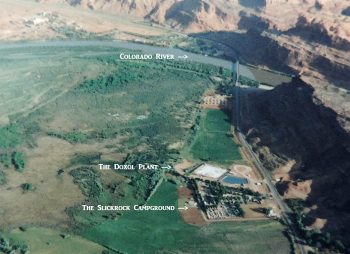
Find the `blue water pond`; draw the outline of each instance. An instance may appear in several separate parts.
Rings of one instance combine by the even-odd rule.
[[[243,185],[248,183],[247,179],[245,178],[241,178],[230,175],[223,177],[223,182],[231,184],[239,184]]]

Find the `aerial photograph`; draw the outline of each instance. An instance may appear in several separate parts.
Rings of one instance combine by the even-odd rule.
[[[0,0],[0,253],[7,254],[315,254],[350,253],[350,0]]]

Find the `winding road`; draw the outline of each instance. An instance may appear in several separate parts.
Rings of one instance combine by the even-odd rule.
[[[281,217],[287,226],[288,225],[293,235],[290,235],[293,239],[295,246],[301,254],[305,254],[304,246],[298,243],[296,239],[297,237],[297,231],[293,222],[289,215],[293,212],[292,211],[280,195],[272,181],[271,175],[268,171],[262,164],[255,153],[250,145],[246,140],[245,135],[241,132],[240,125],[241,112],[240,107],[240,94],[239,71],[239,61],[236,63],[232,63],[231,70],[236,73],[235,90],[235,116],[236,114],[235,120],[236,124],[235,129],[237,138],[240,143],[246,150],[249,153],[251,160],[263,178],[272,196],[278,205],[281,210]]]

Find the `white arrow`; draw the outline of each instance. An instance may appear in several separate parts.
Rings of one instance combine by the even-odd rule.
[[[168,166],[163,166],[160,168],[164,169],[168,169],[168,170],[172,168],[170,165],[166,165]]]
[[[184,56],[178,56],[178,58],[187,59],[189,57],[186,55],[182,55]]]
[[[190,209],[186,206],[182,207],[178,207],[179,210],[185,210]]]

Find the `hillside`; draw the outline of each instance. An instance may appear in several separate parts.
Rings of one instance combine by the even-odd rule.
[[[242,16],[246,13],[251,14],[255,14],[268,22],[269,28],[273,28],[281,31],[287,31],[294,28],[313,28],[317,32],[321,32],[337,41],[336,43],[343,43],[342,40],[349,40],[349,26],[348,13],[349,3],[346,1],[310,0],[306,1],[298,0],[291,1],[285,0],[261,0],[257,1],[245,0],[231,0],[227,1],[221,0],[192,0],[188,1],[164,0],[144,0],[140,1],[132,0],[102,0],[98,1],[84,0],[37,0],[37,2],[44,3],[65,3],[71,6],[86,9],[102,11],[118,15],[123,14],[127,14],[135,17],[148,19],[154,22],[165,25],[169,25],[187,32],[193,32],[213,30],[230,30],[239,28]]]
[[[267,168],[273,170],[276,179],[282,179],[277,183],[280,193],[287,198],[296,198],[305,200],[306,225],[312,228],[319,229],[330,232],[349,244],[350,234],[348,227],[350,222],[349,211],[350,198],[345,193],[350,192],[348,172],[350,168],[350,135],[337,123],[337,114],[331,109],[325,106],[315,97],[313,88],[296,77],[291,83],[284,84],[271,91],[248,95],[247,102],[243,111],[244,119],[243,128],[250,142]]]

